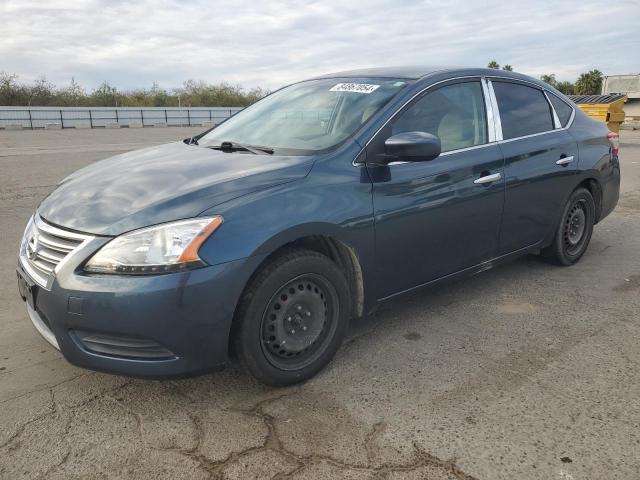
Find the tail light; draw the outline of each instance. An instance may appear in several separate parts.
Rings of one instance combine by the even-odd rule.
[[[611,153],[612,157],[618,157],[619,149],[619,133],[609,132],[607,136],[607,138],[610,144],[611,148]]]

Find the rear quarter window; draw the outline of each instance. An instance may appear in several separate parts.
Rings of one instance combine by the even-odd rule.
[[[553,119],[549,103],[541,90],[536,88],[514,83],[497,81],[492,81],[493,86],[497,101],[504,140],[549,131],[554,129]]]
[[[562,127],[566,126],[572,114],[573,108],[564,101],[558,97],[551,93],[548,93],[549,100],[551,102],[560,122]]]

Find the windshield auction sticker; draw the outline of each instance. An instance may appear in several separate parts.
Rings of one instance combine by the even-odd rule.
[[[355,83],[339,83],[332,87],[329,91],[340,92],[349,92],[358,93],[369,94],[373,92],[378,89],[380,85],[367,84]]]

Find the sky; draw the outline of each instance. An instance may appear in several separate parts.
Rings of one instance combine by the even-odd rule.
[[[120,89],[147,88],[154,82],[167,89],[178,87],[187,79],[271,89],[315,75],[368,66],[426,65],[486,66],[490,60],[512,65],[516,71],[538,77],[544,73],[555,73],[559,80],[573,80],[582,72],[598,67],[605,75],[640,73],[640,0],[602,1],[499,1],[457,0],[449,1],[357,0],[289,1],[181,0],[45,0],[0,0],[0,71],[17,74],[22,82],[31,82],[42,76],[62,87],[73,78],[89,90],[106,81]]]

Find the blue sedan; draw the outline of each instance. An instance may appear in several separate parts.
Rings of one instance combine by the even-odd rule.
[[[133,151],[98,162],[67,177],[41,203],[27,225],[20,249],[17,272],[19,289],[34,327],[73,364],[86,368],[130,376],[161,377],[193,375],[223,367],[232,351],[243,366],[260,381],[273,385],[289,385],[312,377],[332,359],[345,335],[350,318],[364,316],[379,303],[410,291],[482,271],[519,256],[535,253],[556,264],[570,267],[586,252],[594,226],[617,206],[620,181],[617,136],[582,113],[568,98],[545,83],[517,73],[484,69],[411,68],[366,69],[326,75],[282,88],[210,130],[185,141]]]

